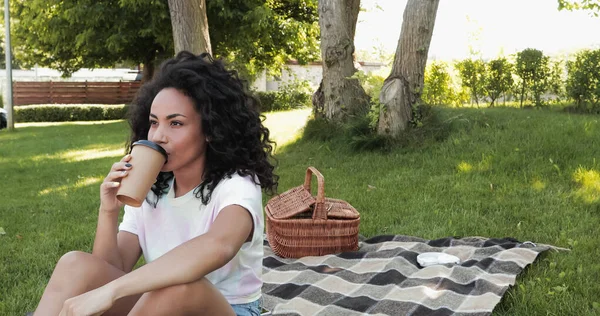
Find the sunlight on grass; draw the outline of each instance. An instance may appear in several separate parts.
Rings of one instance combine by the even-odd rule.
[[[584,129],[586,136],[594,136],[598,135],[598,132],[596,131],[598,124],[598,120],[592,120],[594,121],[589,121],[584,123]]]
[[[303,109],[281,112],[271,112],[265,114],[266,118],[264,125],[270,130],[270,138],[277,143],[276,149],[279,149],[285,145],[296,140],[300,137],[300,132],[305,125],[311,113],[311,108],[303,108]]]
[[[35,122],[19,123],[15,123],[15,128],[28,127],[39,127],[54,126],[77,125],[89,125],[108,124],[123,121],[121,120],[106,120],[104,121],[82,121],[60,122]]]
[[[95,159],[103,158],[124,156],[125,154],[123,148],[116,149],[103,148],[99,149],[79,150],[65,152],[65,153],[61,154],[61,158],[70,161],[81,161]]]
[[[489,171],[492,167],[492,156],[489,156],[484,154],[482,155],[482,159],[478,164],[478,170],[481,171]]]
[[[44,196],[52,193],[65,195],[71,190],[76,188],[80,188],[91,185],[99,183],[103,180],[103,176],[98,177],[90,177],[82,178],[75,183],[76,184],[59,186],[57,187],[47,188],[43,190],[38,193],[39,196]]]
[[[470,163],[465,161],[461,161],[457,166],[457,169],[459,173],[469,173],[475,171],[489,171],[492,167],[492,156],[488,156],[484,154],[482,155],[482,159],[481,161],[476,163],[476,166]]]
[[[457,168],[459,172],[466,173],[468,173],[472,171],[473,167],[472,165],[464,161],[462,161],[462,162],[458,164]]]
[[[573,173],[573,180],[581,187],[575,192],[575,196],[576,196],[584,201],[584,202],[592,204],[600,201],[600,172],[591,169],[587,170],[581,167],[580,167]]]
[[[41,155],[35,156],[31,159],[35,161],[40,161],[46,159],[58,159],[65,160],[71,162],[75,162],[103,158],[124,156],[124,149],[122,148],[117,149],[107,148],[95,148],[97,149],[74,150],[59,153],[52,155]]]
[[[532,186],[532,187],[534,190],[539,192],[545,189],[546,187],[546,183],[538,179],[537,179],[533,181]]]

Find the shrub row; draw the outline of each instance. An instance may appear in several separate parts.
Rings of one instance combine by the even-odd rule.
[[[491,107],[499,101],[516,101],[522,106],[529,104],[539,106],[553,103],[558,104],[564,101],[576,103],[565,111],[583,113],[600,113],[600,49],[585,49],[578,52],[567,60],[563,59],[551,59],[540,50],[528,48],[507,58],[501,57],[488,61],[470,58],[455,62],[451,64],[434,60],[429,62],[425,71],[422,101],[427,104],[460,106],[466,103],[489,102]],[[453,67],[456,72],[452,73]]]
[[[76,105],[40,105],[20,106],[14,107],[15,122],[51,122],[74,121],[90,121],[111,120],[122,119],[126,118],[128,105],[92,105],[78,104]]]
[[[311,106],[311,95],[307,93],[297,92],[290,92],[292,93],[277,91],[266,91],[268,92],[258,91],[253,94],[259,99],[261,112],[282,111]]]
[[[95,105],[77,104],[75,105],[40,105],[16,106],[14,112],[16,122],[51,122],[74,121],[91,121],[110,120],[125,119],[128,105]],[[293,92],[295,93],[285,93],[277,91],[270,91],[268,92],[254,92],[255,96],[259,99],[261,112],[279,111],[311,106],[311,95],[307,93]]]

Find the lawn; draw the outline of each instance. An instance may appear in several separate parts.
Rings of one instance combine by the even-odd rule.
[[[307,165],[316,166],[325,175],[327,196],[348,200],[362,213],[361,234],[368,236],[383,234],[403,234],[431,239],[452,236],[509,237],[570,248],[571,252],[551,252],[543,255],[519,277],[517,285],[507,293],[493,315],[600,315],[600,239],[598,235],[600,220],[600,125],[598,116],[574,115],[555,111],[507,108],[485,109],[463,109],[435,108],[441,120],[451,128],[448,137],[440,141],[430,140],[386,153],[374,152],[353,153],[340,141],[319,142],[303,140],[295,136],[308,114],[307,110],[268,115],[267,124],[280,144],[277,153],[280,191],[301,184]],[[108,122],[103,124],[55,124],[20,126],[16,133],[0,132],[0,183],[2,195],[0,206],[0,245],[0,315],[21,315],[34,309],[55,263],[62,254],[73,249],[89,251],[93,241],[98,200],[98,186],[111,164],[123,154],[123,144],[127,137],[127,125],[123,122]]]

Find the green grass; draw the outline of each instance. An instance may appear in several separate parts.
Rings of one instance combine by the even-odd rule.
[[[296,141],[300,135],[300,131],[304,126],[311,112],[311,108],[304,108],[290,111],[276,112],[269,113],[266,117],[265,124],[270,129],[270,139],[276,142],[275,153],[279,150],[281,146],[293,141]]]
[[[447,108],[435,108],[441,120],[450,126],[450,134],[445,140],[437,142],[429,140],[385,153],[373,152],[352,153],[341,141],[320,142],[297,139],[293,134],[305,116],[296,116],[305,112],[284,113],[274,121],[272,115],[267,122],[277,140],[292,142],[278,148],[280,192],[302,183],[306,166],[316,166],[325,175],[327,196],[348,200],[362,213],[361,234],[368,236],[383,234],[405,234],[431,239],[452,236],[510,237],[569,248],[570,252],[551,252],[543,255],[518,278],[517,286],[508,291],[493,315],[600,315],[600,240],[598,236],[600,220],[600,127],[598,116],[575,115],[547,110]],[[59,124],[21,127],[14,133],[0,132],[0,184],[2,195],[0,206],[0,225],[7,233],[0,237],[0,315],[20,315],[34,308],[57,260],[63,253],[75,249],[89,251],[93,240],[98,202],[98,185],[112,163],[122,155],[128,128],[124,122],[110,122],[103,125]]]

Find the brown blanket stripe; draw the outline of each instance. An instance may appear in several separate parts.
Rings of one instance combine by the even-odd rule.
[[[545,245],[536,245],[530,242],[523,243],[511,238],[493,239],[474,237],[427,240],[415,237],[398,235],[382,235],[361,241],[359,250],[332,255],[286,259],[277,257],[265,241],[263,267],[263,305],[275,315],[467,315],[471,316],[490,315],[506,290],[515,283],[516,277],[527,265],[533,263],[538,254],[552,247]],[[460,265],[439,265],[421,268],[416,259],[418,255],[425,252],[443,252],[457,256],[462,260]]]

